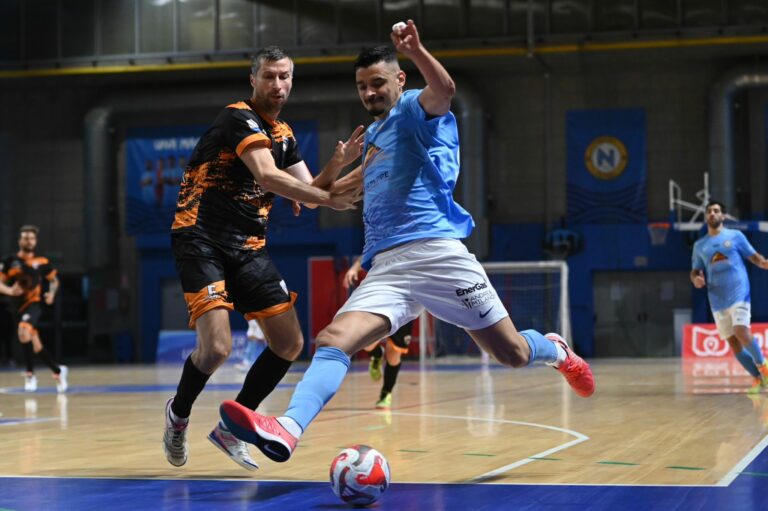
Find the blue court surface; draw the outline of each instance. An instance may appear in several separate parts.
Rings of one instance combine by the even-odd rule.
[[[380,500],[370,509],[425,510],[540,510],[545,511],[576,510],[617,511],[680,510],[755,511],[768,509],[768,453],[764,449],[731,484],[725,487],[683,486],[526,485],[478,484],[399,484],[395,481]],[[177,479],[173,480],[50,478],[0,478],[0,509],[23,510],[176,510],[215,510],[219,509],[260,510],[353,509],[335,497],[328,484],[315,482],[210,480]]]

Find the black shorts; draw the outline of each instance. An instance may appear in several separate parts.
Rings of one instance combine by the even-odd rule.
[[[413,321],[407,323],[401,327],[394,333],[389,337],[390,340],[394,346],[399,351],[403,353],[407,353],[411,339]]]
[[[34,302],[29,305],[21,312],[18,313],[19,319],[19,323],[27,323],[33,328],[37,330],[39,324],[39,320],[42,313],[42,308],[40,302]]]
[[[193,328],[198,317],[210,310],[217,308],[235,309],[249,319],[263,318],[283,313],[291,308],[297,295],[288,291],[282,278],[265,249],[255,251],[224,247],[196,233],[173,233],[171,237],[175,261],[190,316],[190,327]]]

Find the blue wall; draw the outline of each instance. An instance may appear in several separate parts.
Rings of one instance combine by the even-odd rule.
[[[594,272],[611,271],[661,271],[668,270],[689,271],[691,254],[687,233],[669,231],[665,245],[651,246],[646,224],[581,225],[577,230],[584,238],[584,251],[568,258],[570,273],[570,297],[574,342],[580,352],[587,356],[594,356],[593,323],[594,312],[592,284]],[[268,250],[290,288],[299,294],[296,307],[306,339],[308,339],[308,289],[307,258],[311,256],[345,257],[359,253],[363,244],[362,233],[358,228],[334,229],[305,229],[269,228]],[[138,237],[141,263],[141,361],[153,361],[161,319],[161,279],[177,278],[167,235]],[[523,261],[548,259],[542,248],[546,230],[542,224],[508,224],[492,226],[490,261]],[[749,264],[752,293],[753,321],[768,321],[768,273]],[[694,322],[712,321],[705,292],[691,288],[691,304]],[[752,233],[747,236],[759,252],[768,255],[768,233]],[[525,328],[525,318],[512,318],[520,328]],[[636,257],[645,257],[646,266],[636,266]],[[235,325],[241,320],[233,315]]]

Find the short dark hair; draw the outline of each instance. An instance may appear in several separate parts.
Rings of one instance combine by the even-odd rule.
[[[710,207],[715,205],[719,205],[722,213],[726,213],[726,206],[721,202],[717,200],[710,200],[708,204],[706,206],[705,211],[707,211]]]
[[[39,233],[39,229],[36,225],[27,224],[20,227],[19,234],[20,235],[26,232],[31,232],[35,234],[37,236]]]
[[[364,49],[358,56],[354,63],[354,70],[361,68],[366,68],[381,61],[388,63],[397,62],[397,55],[394,49],[390,46],[383,45]]]
[[[263,62],[266,61],[275,62],[287,58],[290,60],[293,68],[293,60],[290,55],[281,48],[273,45],[274,46],[267,46],[259,50],[253,55],[251,63],[251,74],[256,75]]]

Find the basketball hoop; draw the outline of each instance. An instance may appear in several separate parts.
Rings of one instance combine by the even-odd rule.
[[[662,245],[665,243],[669,229],[670,229],[670,223],[666,222],[654,222],[648,224],[648,230],[651,240],[651,245],[655,246]]]

